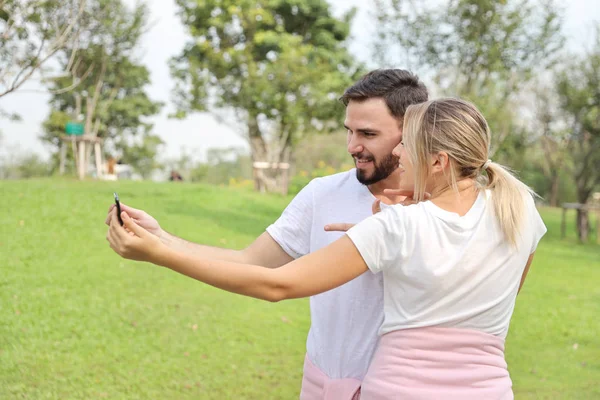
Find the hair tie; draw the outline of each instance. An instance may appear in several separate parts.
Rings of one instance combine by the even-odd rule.
[[[489,159],[483,164],[482,168],[483,170],[487,170],[492,162],[492,161],[493,160]]]

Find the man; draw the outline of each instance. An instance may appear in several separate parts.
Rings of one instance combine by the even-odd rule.
[[[239,251],[206,246],[188,242],[162,230],[156,220],[142,211],[123,205],[123,209],[142,227],[161,238],[164,243],[177,250],[200,254],[204,257],[265,266],[276,268],[327,245],[339,238],[343,233],[330,231],[339,229],[338,222],[353,224],[359,222],[372,214],[371,205],[376,200],[394,204],[399,200],[396,195],[384,195],[384,189],[396,189],[399,185],[398,158],[392,155],[392,150],[401,141],[403,117],[406,109],[409,105],[426,101],[428,96],[426,87],[410,72],[397,69],[373,70],[345,91],[341,99],[346,106],[346,120],[348,152],[354,159],[356,168],[350,171],[313,180],[294,198],[277,221],[273,224],[247,248]],[[349,400],[358,394],[361,380],[365,375],[378,341],[378,330],[383,321],[383,291],[381,275],[368,272],[338,288],[310,298],[311,326],[308,336],[301,399],[324,399]]]

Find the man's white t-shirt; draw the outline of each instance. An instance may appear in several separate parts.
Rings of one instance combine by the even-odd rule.
[[[355,279],[337,288],[310,298],[311,325],[307,341],[307,355],[314,364],[332,379],[351,378],[362,379],[365,375],[378,342],[378,331],[383,321],[383,287],[381,274],[374,274],[368,271]],[[312,180],[291,202],[277,221],[267,228],[267,232],[291,257],[298,258],[328,245],[341,237],[344,232],[325,232],[324,225],[331,223],[357,223],[372,215],[371,207],[375,198],[368,189],[356,179],[356,169],[346,172]]]
[[[346,232],[359,251],[371,271],[383,273],[384,283],[385,320],[381,328],[381,334],[401,329],[436,326],[473,329],[506,338],[521,278],[530,255],[535,251],[539,241],[547,231],[530,194],[525,197],[526,206],[522,222],[522,231],[515,248],[506,242],[493,211],[492,194],[488,191],[481,192],[470,210],[463,216],[443,210],[429,201],[407,206],[398,205],[386,207],[380,213],[370,217]]]

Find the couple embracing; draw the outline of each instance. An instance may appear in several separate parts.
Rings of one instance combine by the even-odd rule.
[[[124,258],[154,263],[226,291],[271,301],[310,296],[311,319],[300,398],[304,400],[445,399],[513,399],[512,386],[504,356],[504,345],[518,292],[522,287],[538,243],[547,230],[534,204],[534,193],[502,166],[488,159],[491,133],[485,118],[473,104],[459,99],[428,100],[427,90],[417,77],[406,70],[390,69],[371,71],[345,91],[341,99],[345,106],[348,151],[355,161],[355,170],[313,180],[295,197],[277,220],[245,250],[224,249],[188,242],[163,230],[155,219],[143,211],[123,205],[124,228],[118,223],[115,209],[111,206],[106,222],[109,226],[107,237],[112,249]]]

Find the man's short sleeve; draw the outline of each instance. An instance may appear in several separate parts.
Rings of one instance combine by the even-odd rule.
[[[310,244],[314,207],[314,194],[316,183],[314,179],[298,193],[286,208],[276,222],[269,226],[266,230],[270,235],[282,248],[287,254],[294,258],[298,258],[309,253],[310,253]]]

